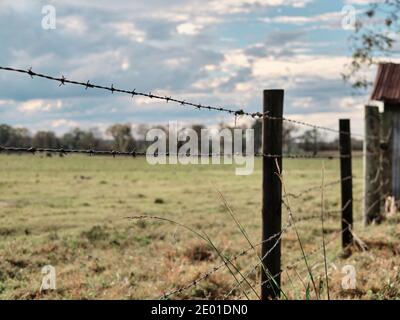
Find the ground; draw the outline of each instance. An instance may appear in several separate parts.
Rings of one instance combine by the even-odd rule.
[[[257,158],[254,174],[247,176],[236,176],[232,165],[150,165],[143,159],[74,156],[0,155],[0,298],[5,299],[157,299],[170,292],[183,287],[183,291],[170,295],[167,299],[256,299],[259,294],[259,272],[257,256],[261,233],[261,163]],[[389,217],[382,224],[364,227],[362,221],[362,158],[353,158],[354,182],[354,233],[369,249],[351,248],[351,254],[341,251],[340,217],[335,212],[326,218],[324,229],[329,289],[326,288],[321,221],[317,216],[321,213],[321,190],[315,189],[298,198],[288,197],[293,216],[299,218],[313,215],[317,218],[299,221],[295,224],[312,272],[308,271],[300,249],[300,243],[293,226],[282,236],[282,299],[326,299],[329,290],[330,299],[389,299],[400,298],[399,256],[400,252],[398,216]],[[339,179],[339,160],[318,160],[284,159],[283,176],[286,192],[296,194],[310,187],[322,185],[322,175],[326,184]],[[325,211],[338,210],[340,206],[340,185],[326,186],[323,193]],[[41,268],[50,264],[56,268],[57,286],[56,291],[39,291],[42,278]],[[342,268],[346,265],[353,265],[356,272],[356,290],[342,289]],[[232,273],[225,267],[209,272],[221,263],[221,258],[232,258],[244,250],[244,254],[233,261]],[[251,247],[224,204],[224,199],[256,248],[245,250]],[[172,220],[184,226],[171,222],[154,219],[142,219],[130,220],[126,218],[141,215],[155,216]],[[215,250],[194,232],[207,235],[219,251]],[[191,283],[208,272],[209,276],[195,285]],[[287,222],[288,212],[285,208],[283,225]],[[310,278],[310,272],[317,288],[316,293]]]

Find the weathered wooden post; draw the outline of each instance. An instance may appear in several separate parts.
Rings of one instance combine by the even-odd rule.
[[[392,195],[397,199],[395,200],[400,200],[400,97],[399,102],[393,103],[385,102],[384,107],[384,113],[388,113],[388,117],[390,117],[389,127],[384,130],[388,131],[389,139],[389,149],[387,153],[390,158],[391,174],[391,187]]]
[[[390,109],[386,107],[381,114],[381,135],[380,139],[381,155],[380,161],[381,175],[381,193],[383,197],[387,197],[392,195],[392,127],[393,129],[392,115]],[[384,201],[382,201],[381,206],[381,211],[384,212]]]
[[[342,232],[342,248],[345,249],[354,242],[351,230],[353,226],[353,205],[352,182],[352,158],[350,120],[348,119],[339,119],[339,129],[340,133],[339,138],[341,183],[341,194],[342,216],[341,222]]]
[[[365,179],[364,188],[364,221],[366,225],[368,225],[375,221],[379,222],[381,215],[381,195],[380,158],[381,153],[380,150],[380,119],[379,108],[374,106],[365,106],[365,130],[364,153],[364,175]]]
[[[284,93],[284,90],[265,90],[263,100],[263,110],[266,115],[277,119],[271,119],[268,117],[263,117],[263,150],[262,215],[262,259],[263,267],[261,271],[261,300],[274,299],[280,297],[281,249],[280,235],[281,229],[282,201],[282,187],[279,175],[282,170],[282,124]]]

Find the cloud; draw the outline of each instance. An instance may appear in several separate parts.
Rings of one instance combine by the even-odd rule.
[[[230,14],[247,13],[264,7],[272,7],[287,6],[297,8],[303,8],[308,4],[312,2],[312,0],[212,0],[207,5],[200,10],[207,10],[210,12],[215,12],[219,14]]]
[[[292,107],[297,108],[303,109],[307,109],[311,107],[314,101],[312,97],[308,96],[309,97],[301,97],[294,99],[294,101],[292,103]]]
[[[197,34],[201,31],[202,27],[202,26],[191,23],[188,22],[188,23],[179,24],[177,27],[177,32],[180,34],[189,35],[193,35]]]
[[[255,57],[255,58],[270,57],[288,57],[303,53],[303,54],[309,51],[310,43],[302,41],[302,38],[306,36],[305,32],[301,30],[294,31],[279,31],[269,34],[263,42],[256,43],[249,46],[245,48],[243,52],[250,58]]]
[[[345,34],[339,29],[334,29],[338,12],[325,12],[331,8],[321,1],[267,0],[185,0],[112,1],[102,0],[83,2],[79,0],[53,1],[57,11],[58,26],[56,30],[42,30],[41,25],[41,3],[21,0],[16,4],[8,0],[5,6],[0,6],[0,37],[2,44],[0,55],[0,65],[9,65],[57,76],[64,75],[70,79],[126,89],[170,95],[199,103],[260,111],[262,90],[269,88],[285,88],[285,113],[298,115],[325,114],[329,117],[338,109],[353,112],[351,105],[357,101],[339,99],[348,96],[348,90],[339,77],[348,52],[343,49]],[[11,124],[19,123],[32,129],[51,128],[61,133],[71,126],[105,126],[115,122],[165,123],[169,118],[192,122],[217,123],[221,121],[231,121],[232,117],[217,113],[201,112],[172,103],[166,104],[147,99],[92,89],[71,85],[59,87],[55,82],[0,71],[0,119]],[[317,28],[331,28],[321,33]],[[57,108],[57,101],[62,101],[62,107]]]
[[[56,20],[57,22],[57,27],[61,26],[65,31],[74,35],[82,35],[87,33],[88,29],[88,27],[83,17],[81,16],[76,15],[72,15],[70,16],[60,17]]]
[[[363,113],[356,109],[354,110],[348,110],[347,112],[339,111],[319,112],[315,112],[311,114],[287,114],[287,118],[288,117],[292,119],[309,123],[313,123],[322,126],[335,129],[338,129],[338,125],[339,119],[351,119],[352,133],[355,134],[362,134],[363,130]],[[326,134],[329,138],[333,139],[337,138],[337,134],[328,133],[322,130],[321,133]],[[304,126],[300,128],[304,131]]]
[[[24,112],[30,113],[35,112],[46,112],[50,111],[54,109],[61,109],[62,107],[62,102],[61,100],[53,101],[49,101],[37,99],[33,99],[35,100],[29,100],[20,104],[19,111]]]
[[[14,102],[11,100],[1,100],[0,98],[0,106],[6,106],[11,104]]]
[[[296,55],[295,57],[288,59],[272,59],[268,57],[264,58],[259,58],[254,61],[253,68],[253,74],[257,77],[277,77],[285,75],[293,79],[298,78],[313,77],[317,77],[320,79],[340,79],[341,77],[340,72],[348,61],[348,57],[342,56],[309,55],[308,55]]]
[[[356,5],[371,5],[373,3],[383,3],[385,0],[353,0],[345,0],[345,4]]]
[[[140,30],[136,27],[134,23],[126,22],[119,22],[111,24],[111,27],[115,29],[118,35],[119,35],[127,37],[133,41],[139,42],[139,43],[143,42],[146,38],[146,35],[144,31]]]
[[[294,25],[302,25],[314,23],[319,23],[321,27],[341,27],[342,15],[341,11],[330,12],[316,15],[308,16],[282,16],[270,17],[262,18],[261,21],[268,23],[293,24]],[[321,23],[325,23],[322,26]]]
[[[79,123],[78,122],[65,119],[59,119],[51,121],[51,127],[53,128],[57,128],[64,127],[64,129],[74,128],[75,127],[79,127]]]

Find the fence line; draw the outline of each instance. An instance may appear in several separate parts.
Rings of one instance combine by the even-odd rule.
[[[131,95],[132,97],[137,96],[141,96],[146,97],[152,99],[161,100],[167,102],[173,102],[177,103],[181,105],[193,107],[197,109],[213,110],[215,111],[224,112],[238,116],[245,115],[250,116],[254,118],[260,118],[264,116],[264,114],[258,112],[252,113],[248,112],[244,112],[243,109],[234,109],[222,107],[218,107],[207,105],[203,105],[199,103],[195,103],[184,100],[173,98],[170,96],[162,96],[151,93],[152,92],[147,93],[138,91],[135,89],[131,90],[127,90],[115,88],[113,84],[110,86],[104,86],[91,83],[88,79],[87,83],[68,79],[63,76],[59,77],[55,77],[39,73],[32,71],[32,68],[26,70],[9,67],[1,67],[0,65],[0,70],[16,72],[20,73],[27,74],[32,77],[37,77],[59,82],[59,86],[67,84],[72,84],[82,86],[86,88],[84,89],[93,88],[100,89],[109,91],[112,93],[116,92]]]
[[[48,148],[22,147],[16,147],[0,146],[0,152],[19,153],[31,154],[40,153],[54,153],[63,155],[70,154],[83,154],[92,156],[96,155],[105,156],[126,156],[131,157],[151,155],[158,156],[171,156],[194,157],[212,157],[235,156],[250,156],[272,158],[276,158],[278,157],[292,159],[337,159],[349,157],[348,155],[337,156],[331,155],[323,156],[303,154],[287,154],[279,155],[259,153],[250,154],[242,153],[231,153],[226,154],[222,153],[215,154],[215,153],[202,154],[172,153],[167,152],[165,153],[160,153],[156,152],[153,154],[147,154],[146,152],[130,151],[103,150],[85,149]]]
[[[107,90],[113,94],[114,92],[127,94],[133,97],[136,96],[142,96],[151,99],[161,100],[167,102],[165,103],[172,102],[185,106],[193,107],[198,110],[202,109],[228,113],[237,116],[249,116],[253,118],[266,118],[273,120],[284,121],[321,130],[337,133],[348,134],[340,130],[313,124],[285,117],[275,117],[271,116],[266,112],[261,113],[259,112],[247,112],[242,109],[235,109],[223,107],[218,107],[209,105],[205,105],[171,97],[172,96],[163,96],[155,94],[138,91],[136,89],[130,90],[115,88],[113,84],[110,86],[106,86],[94,84],[89,81],[85,82],[70,80],[63,76],[57,77],[35,72],[30,68],[27,70],[10,67],[4,67],[0,66],[0,70],[26,74],[30,76],[31,78],[36,77],[58,82],[60,87],[67,84],[79,85],[85,88],[85,90],[92,88]],[[350,135],[366,138],[361,134],[353,134]]]
[[[250,271],[243,275],[239,272],[242,278],[224,297],[228,297],[246,281],[255,292],[253,287],[247,282],[247,277],[262,266],[261,275],[261,299],[278,298],[279,294],[275,293],[276,288],[280,293],[280,275],[284,270],[288,270],[309,256],[317,253],[335,240],[336,236],[323,244],[322,248],[308,255],[303,253],[297,262],[281,269],[281,259],[280,248],[283,234],[298,222],[316,219],[321,219],[321,213],[328,217],[335,217],[341,213],[341,231],[336,233],[342,236],[343,248],[354,243],[351,234],[353,223],[353,217],[352,206],[355,200],[352,194],[352,163],[351,136],[359,136],[365,139],[370,137],[365,135],[350,133],[350,119],[340,119],[339,130],[292,119],[283,116],[283,90],[265,90],[264,95],[264,112],[246,112],[241,109],[237,109],[198,104],[180,99],[132,90],[126,90],[115,88],[113,83],[110,87],[66,79],[64,76],[56,77],[34,72],[30,69],[26,70],[0,66],[0,70],[26,74],[33,78],[37,77],[59,82],[59,86],[70,84],[82,86],[86,89],[93,88],[126,94],[171,102],[185,106],[228,113],[236,116],[248,116],[259,119],[263,119],[263,152],[243,155],[263,158],[263,238],[260,243],[253,245],[230,258],[226,259],[222,258],[223,262],[202,274],[194,280],[182,286],[164,294],[160,299],[166,299],[190,289],[225,267],[229,268],[229,263],[236,268],[233,262],[258,247],[262,246],[262,253],[259,261],[256,265],[252,266]],[[313,186],[295,194],[289,193],[282,196],[282,186],[281,175],[283,158],[296,159],[341,159],[341,179],[323,185]],[[283,121],[340,134],[338,154],[330,155],[304,154],[282,154],[282,125]],[[296,218],[290,211],[289,222],[285,227],[281,229],[281,222],[282,204],[290,209],[284,200],[291,197],[297,199],[310,192],[324,189],[341,183],[342,188],[341,199],[341,209],[328,211]],[[77,154],[113,156],[125,156],[134,158],[138,156],[147,156],[147,152],[82,149],[19,147],[0,146],[0,152],[34,154],[38,153]],[[149,156],[218,157],[240,155],[242,154],[219,154],[161,153],[155,152]],[[170,220],[153,216],[128,217],[133,220],[146,219]],[[365,194],[363,199],[368,196],[381,193],[381,183],[378,188]],[[371,206],[365,209],[366,215],[376,205],[375,201]],[[378,155],[379,150],[372,153],[364,153]],[[266,270],[275,276],[267,276]],[[376,175],[379,179],[380,170]]]

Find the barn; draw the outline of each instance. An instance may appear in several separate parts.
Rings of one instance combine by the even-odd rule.
[[[390,63],[381,63],[379,65],[373,89],[370,100],[383,102],[384,106],[384,110],[381,116],[381,140],[382,156],[381,161],[383,194],[392,194],[398,201],[400,198],[400,64]]]

